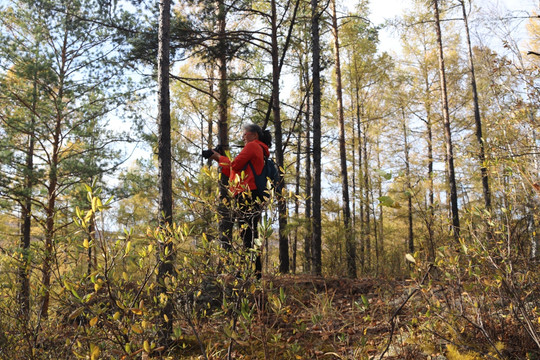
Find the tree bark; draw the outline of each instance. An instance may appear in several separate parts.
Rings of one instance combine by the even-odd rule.
[[[358,177],[359,212],[360,222],[360,261],[361,271],[364,272],[365,268],[365,240],[366,236],[364,218],[364,183],[363,152],[363,142],[361,118],[360,93],[359,95],[360,89],[358,78],[355,78],[355,91],[356,113],[356,119],[358,143]],[[358,69],[355,62],[355,71],[358,75]]]
[[[471,84],[471,88],[473,96],[474,115],[476,130],[476,136],[479,146],[479,150],[478,157],[480,164],[483,191],[485,208],[489,211],[491,210],[491,193],[489,183],[489,178],[486,164],[485,147],[485,143],[483,135],[482,126],[476,80],[473,56],[467,15],[464,0],[459,0],[462,8],[466,34],[466,39],[468,47],[469,64],[470,68]]]
[[[311,12],[312,51],[313,55],[312,63],[313,83],[313,162],[314,168],[313,191],[313,246],[312,250],[313,260],[313,272],[317,275],[322,275],[322,243],[321,210],[321,175],[322,171],[321,156],[321,95],[320,72],[320,48],[319,29],[320,15],[318,5],[318,0],[311,0]]]
[[[367,143],[368,139],[367,135],[368,129],[368,123],[365,123],[363,133],[363,144],[362,142],[363,150],[363,154],[364,158],[363,160],[364,192],[365,196],[364,200],[365,204],[365,235],[364,239],[365,243],[365,259],[366,267],[369,271],[371,268],[371,224],[370,215],[371,211],[370,200],[370,188],[368,160]]]
[[[428,197],[427,216],[426,223],[428,234],[429,248],[430,260],[435,261],[434,224],[435,213],[434,196],[434,169],[433,140],[432,118],[431,105],[430,100],[428,100],[430,91],[429,80],[427,72],[427,65],[426,63],[424,76],[425,92],[425,101],[424,101],[426,113],[427,146],[428,156]]]
[[[308,66],[306,63],[305,79],[306,95],[305,127],[306,140],[305,151],[306,155],[305,166],[305,171],[306,175],[305,182],[306,195],[305,208],[305,217],[307,220],[307,224],[306,235],[304,241],[304,272],[308,273],[312,272],[313,266],[313,257],[312,250],[313,250],[312,217],[312,159],[310,115],[311,113],[310,98],[310,86]]]
[[[32,114],[30,117],[30,123],[28,137],[28,147],[26,155],[26,166],[24,178],[25,195],[21,212],[21,217],[22,221],[21,228],[21,248],[22,258],[18,273],[19,283],[19,288],[18,301],[21,315],[24,320],[28,320],[30,309],[30,255],[31,233],[32,192],[34,183],[34,165],[35,135],[34,131],[35,125],[35,115],[37,103],[37,75],[36,73],[33,83],[32,108]]]
[[[301,164],[302,137],[300,131],[298,131],[295,171],[296,176],[295,181],[295,198],[294,213],[298,225],[300,215],[299,211],[300,209],[300,186],[301,176],[300,178]],[[299,228],[297,224],[295,230],[292,251],[292,262],[291,271],[294,275],[296,273],[297,263],[298,236],[298,230]],[[301,90],[301,93],[305,92]]]
[[[159,174],[159,224],[166,233],[172,223],[173,210],[172,187],[172,169],[171,136],[170,98],[169,85],[170,51],[170,0],[160,0],[159,15],[158,50],[157,68],[158,76],[158,152]],[[160,241],[158,249],[158,261],[159,261],[157,278],[159,294],[167,294],[167,288],[165,284],[165,278],[173,276],[174,271],[173,266],[173,254],[172,243],[166,239],[165,243]],[[173,320],[172,314],[173,306],[172,301],[167,300],[160,311],[159,322],[159,340],[161,345],[167,347],[171,344],[171,337],[173,330],[172,324]]]
[[[402,108],[403,133],[404,139],[405,167],[406,183],[407,191],[409,192],[407,201],[408,203],[408,252],[412,255],[414,252],[414,238],[413,225],[412,202],[411,176],[410,167],[410,162],[408,136],[408,129],[404,111]]]
[[[275,151],[277,163],[280,169],[278,186],[276,187],[278,204],[279,220],[279,266],[280,272],[284,274],[289,272],[289,241],[287,231],[287,205],[284,192],[286,188],[285,180],[282,171],[284,168],[284,151],[282,137],[282,127],[280,115],[280,89],[279,82],[280,78],[279,57],[279,51],[277,39],[278,35],[277,15],[276,0],[271,0],[271,24],[272,34],[271,38],[272,48],[271,52],[272,56],[272,109],[275,133],[275,139],[276,149]]]
[[[345,235],[345,241],[347,268],[349,278],[356,278],[356,248],[354,242],[353,234],[351,226],[351,216],[349,190],[347,162],[347,157],[345,139],[345,124],[343,107],[342,78],[340,56],[339,31],[338,27],[336,9],[336,0],[332,0],[331,4],[332,8],[332,25],[334,40],[335,71],[336,75],[336,84],[337,106],[340,132],[339,133],[339,144],[342,190],[342,206]]]
[[[457,185],[455,175],[454,159],[449,110],[447,92],[447,88],[445,68],[443,47],[440,23],[440,18],[438,2],[440,0],[433,0],[433,5],[437,38],[439,69],[439,74],[441,89],[441,99],[443,114],[444,135],[446,146],[446,157],[448,173],[448,178],[450,190],[450,203],[452,222],[452,228],[454,237],[457,243],[459,241],[460,223],[457,190]]]
[[[54,251],[55,225],[56,203],[57,196],[58,178],[59,153],[61,145],[61,134],[64,118],[64,92],[65,78],[67,63],[68,29],[64,29],[62,47],[60,57],[61,64],[59,72],[60,76],[56,101],[56,116],[53,131],[52,146],[50,158],[47,192],[47,203],[45,209],[46,218],[45,225],[45,246],[44,250],[45,254],[42,269],[42,278],[43,294],[41,300],[41,317],[47,320],[49,307],[52,264],[55,256]]]
[[[377,245],[376,250],[376,275],[378,275],[380,270],[379,271],[380,263],[380,255],[384,253],[384,207],[379,205],[379,229]],[[381,153],[380,148],[380,140],[377,136],[377,165],[379,169],[381,168],[380,153]],[[378,197],[383,197],[382,185],[382,181],[378,181]]]
[[[219,78],[218,87],[219,91],[218,112],[218,142],[223,150],[229,150],[229,134],[228,111],[228,73],[226,27],[226,8],[223,0],[218,0],[216,5],[218,9],[217,20],[218,42],[218,66]],[[232,239],[233,222],[231,216],[227,203],[229,199],[228,190],[228,186],[229,180],[227,176],[220,174],[220,182],[219,186],[220,194],[220,203],[218,207],[218,211],[220,215],[219,226],[220,241],[224,247],[228,248]]]

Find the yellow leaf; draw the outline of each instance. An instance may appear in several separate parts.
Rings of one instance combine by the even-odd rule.
[[[102,202],[100,198],[95,198],[97,199],[96,204],[97,209],[101,211],[103,207]]]
[[[97,201],[98,200],[95,196],[93,199],[92,197],[92,201],[91,203],[93,212],[96,212],[97,208],[97,204],[98,206]]]
[[[169,321],[168,316],[165,314],[163,314],[164,319],[167,323]]]
[[[148,353],[150,353],[151,350],[149,342],[146,339],[143,344],[143,346],[144,350]]]
[[[117,311],[113,316],[114,321],[115,320],[118,320],[120,318],[121,314],[121,313]]]
[[[91,349],[91,360],[93,360],[98,359],[100,354],[100,350],[98,346],[93,344],[92,343],[90,347]]]
[[[126,245],[125,254],[127,256],[131,249],[131,241],[128,241]]]
[[[83,243],[83,247],[86,249],[90,248],[89,247],[89,243],[88,239],[84,239]]]
[[[90,326],[93,327],[95,326],[98,320],[98,317],[95,317],[91,319],[89,323]]]
[[[405,256],[406,260],[413,263],[417,263],[416,262],[414,258],[411,254],[407,253]]]
[[[139,326],[140,325],[134,324],[131,328],[133,332],[138,333],[136,334],[141,334],[143,333],[143,329]]]
[[[128,281],[129,278],[127,273],[125,272],[123,272],[122,276],[125,281]]]
[[[142,315],[143,313],[141,309],[136,308],[132,308],[131,311],[136,315]]]

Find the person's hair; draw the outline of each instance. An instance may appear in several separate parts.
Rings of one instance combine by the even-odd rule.
[[[260,126],[255,124],[249,124],[244,126],[244,129],[249,132],[256,133],[257,133],[259,139],[260,141],[263,136],[263,132]]]
[[[267,148],[270,148],[272,144],[272,136],[270,131],[265,129],[265,130],[262,131],[262,137],[261,137],[258,139],[269,147]]]

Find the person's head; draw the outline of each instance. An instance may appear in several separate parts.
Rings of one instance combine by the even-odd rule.
[[[262,137],[263,133],[261,127],[255,124],[249,124],[244,126],[244,130],[243,139],[245,143],[248,143],[255,140],[260,140]]]

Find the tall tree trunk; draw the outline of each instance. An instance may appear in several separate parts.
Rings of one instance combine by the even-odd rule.
[[[171,136],[170,95],[169,89],[170,47],[170,0],[160,0],[157,67],[158,75],[158,151],[159,173],[159,224],[166,232],[172,223],[173,210],[172,187],[172,169]],[[173,256],[172,241],[159,242],[158,255],[159,262],[157,278],[159,295],[166,294],[167,290],[165,283],[166,278],[173,276]],[[172,326],[173,319],[172,315],[173,307],[172,301],[166,301],[160,312],[159,340],[161,345],[167,347],[171,344]]]
[[[426,117],[424,121],[426,125],[426,134],[428,165],[427,177],[428,181],[428,192],[426,202],[426,207],[427,211],[425,219],[426,228],[428,233],[428,249],[429,253],[428,258],[429,261],[434,261],[435,257],[434,223],[435,216],[434,201],[434,170],[433,141],[432,108],[431,103],[431,89],[428,70],[428,51],[424,43],[424,63],[422,67],[422,73],[424,85],[424,98],[423,102],[425,109]]]
[[[440,17],[438,3],[439,0],[433,0],[433,5],[437,38],[439,69],[439,73],[441,88],[441,98],[443,114],[444,133],[446,145],[446,155],[448,174],[448,178],[450,190],[450,202],[452,222],[452,228],[455,240],[459,241],[460,224],[458,203],[457,188],[455,173],[453,149],[448,101],[444,57],[440,21]]]
[[[428,198],[426,226],[427,226],[429,247],[430,261],[434,261],[435,257],[434,228],[435,209],[434,208],[434,168],[433,141],[432,118],[431,103],[428,99],[430,92],[429,80],[427,70],[427,64],[424,74],[425,96],[425,102],[424,100],[426,115],[427,145],[428,157]]]
[[[352,225],[353,237],[356,247],[357,229],[357,216],[356,211],[357,207],[356,202],[357,198],[357,194],[356,175],[357,169],[355,151],[357,149],[356,145],[355,122],[354,116],[353,115],[352,126],[352,133],[351,150],[351,154],[353,154],[351,163],[352,169]],[[352,108],[355,108],[354,95],[355,91],[351,85],[350,90],[350,96],[352,104]],[[352,81],[354,75],[351,67],[349,67],[350,71],[349,76]],[[350,55],[349,57],[349,63],[353,63]]]
[[[359,186],[358,193],[359,197],[360,217],[360,263],[362,272],[365,272],[365,240],[366,236],[364,218],[364,181],[363,176],[364,172],[363,163],[363,140],[361,118],[361,111],[358,79],[355,79],[355,89],[356,111],[356,119],[358,143],[358,166],[359,180],[358,178]],[[356,62],[355,67],[356,69]]]
[[[349,190],[346,147],[345,140],[345,124],[343,106],[342,84],[340,54],[339,33],[336,10],[336,1],[332,0],[331,4],[332,8],[332,26],[334,38],[335,71],[336,73],[336,89],[338,113],[340,131],[339,140],[340,160],[342,187],[342,206],[344,226],[345,231],[347,270],[349,277],[356,278],[356,252],[351,225],[350,203]]]
[[[412,194],[411,181],[410,162],[408,136],[408,129],[404,111],[402,108],[403,133],[404,139],[405,167],[406,184],[408,195],[408,244],[407,248],[409,253],[414,254],[414,240],[413,225],[412,202]]]
[[[45,238],[45,253],[42,270],[42,278],[43,292],[41,304],[41,316],[44,320],[48,318],[48,314],[50,298],[50,291],[52,266],[55,254],[54,253],[55,222],[56,204],[58,180],[57,175],[60,144],[60,135],[62,120],[62,114],[58,114],[56,121],[53,138],[53,143],[51,160],[47,191],[47,204],[45,210],[46,215]],[[63,93],[61,89],[59,92],[59,99],[62,99]]]
[[[224,150],[229,150],[229,134],[228,111],[228,73],[226,27],[226,10],[224,0],[218,0],[216,5],[218,9],[217,20],[218,42],[218,47],[219,51],[218,62],[219,82],[218,86],[219,90],[218,113],[218,142]],[[220,203],[218,209],[220,214],[219,227],[220,240],[223,246],[229,247],[232,239],[232,235],[233,223],[230,212],[226,204],[228,197],[228,184],[229,180],[227,176],[220,175]]]
[[[365,123],[363,133],[363,157],[364,155],[363,163],[364,169],[363,173],[364,177],[365,208],[365,253],[366,267],[369,271],[371,268],[371,222],[370,215],[371,211],[370,200],[370,191],[369,170],[368,163],[369,165],[367,146],[368,139],[367,137],[368,127],[368,123]]]
[[[380,257],[384,252],[384,207],[379,205],[379,227],[378,242],[377,240],[378,245],[376,248],[376,275],[378,275],[380,270],[379,268],[380,262]],[[380,139],[381,138],[377,137],[377,168],[380,169],[381,167],[380,152],[381,154],[380,147]],[[382,189],[382,181],[378,181],[378,196],[379,198],[383,196]]]
[[[297,224],[295,228],[294,238],[292,252],[292,262],[291,271],[294,275],[296,273],[297,263],[298,236],[298,223],[300,215],[299,211],[300,205],[300,183],[301,179],[300,175],[301,167],[301,162],[302,140],[301,131],[298,131],[297,146],[296,152],[295,177],[295,200],[294,213],[296,220]],[[301,90],[301,94],[305,92]]]
[[[313,248],[312,219],[312,163],[311,161],[312,157],[310,116],[311,112],[310,101],[310,87],[309,70],[308,72],[309,65],[306,63],[305,70],[306,103],[305,120],[305,128],[306,140],[305,151],[306,155],[305,166],[305,189],[306,193],[305,208],[305,217],[307,220],[306,226],[307,226],[305,239],[304,240],[304,272],[308,273],[312,271],[313,267],[313,256],[312,252]]]
[[[476,130],[476,136],[479,146],[478,158],[479,158],[483,190],[485,207],[489,212],[491,209],[491,193],[489,183],[488,171],[486,166],[485,145],[482,128],[482,123],[480,114],[479,101],[476,80],[473,56],[472,48],[469,30],[468,19],[464,0],[460,0],[460,2],[462,9],[466,33],[466,37],[468,48],[469,63],[471,80],[471,86],[473,97],[474,115]]]
[[[277,187],[278,206],[279,218],[279,247],[280,273],[289,273],[289,245],[287,230],[287,203],[284,194],[286,187],[283,174],[281,170],[284,168],[284,151],[282,137],[282,127],[280,115],[280,92],[279,81],[280,77],[279,58],[279,51],[277,39],[278,35],[276,0],[271,0],[271,4],[272,52],[272,67],[273,71],[272,84],[272,108],[274,124],[276,149],[275,151],[277,163],[280,168],[279,175],[279,183]]]
[[[205,66],[206,73],[209,83],[209,88],[208,92],[210,96],[208,98],[208,111],[206,121],[206,130],[203,122],[201,122],[201,149],[206,149],[204,148],[210,149],[214,148],[213,141],[213,129],[215,110],[216,109],[215,102],[215,90],[214,86],[215,72],[215,65],[213,61]],[[200,158],[201,166],[203,166],[205,161],[203,157]],[[212,162],[212,159],[207,159],[206,161],[209,166]],[[211,191],[210,186],[206,190]]]
[[[32,193],[34,182],[34,165],[35,135],[34,131],[35,125],[35,115],[37,103],[37,74],[35,74],[33,84],[32,107],[32,114],[30,118],[28,137],[28,146],[26,156],[26,166],[24,178],[25,188],[25,194],[21,214],[22,223],[21,228],[21,248],[22,258],[18,273],[19,283],[19,287],[18,300],[20,313],[24,321],[28,319],[30,308],[30,254],[31,232]]]
[[[318,5],[318,0],[311,0],[311,18],[312,46],[313,60],[312,58],[313,96],[313,162],[314,168],[313,191],[313,246],[312,250],[313,260],[313,270],[316,275],[322,275],[322,254],[321,197],[321,175],[322,171],[321,156],[321,95],[320,72],[320,48],[319,29],[320,15]]]
[[[52,264],[55,256],[54,252],[55,224],[56,205],[58,180],[59,153],[61,145],[61,134],[64,117],[64,85],[67,63],[68,30],[64,28],[63,40],[61,52],[61,64],[59,72],[60,76],[56,101],[56,116],[53,130],[52,147],[50,157],[47,192],[47,203],[45,207],[46,220],[45,225],[45,254],[42,269],[42,278],[43,294],[41,300],[41,308],[40,312],[43,319],[47,319],[49,307]]]

